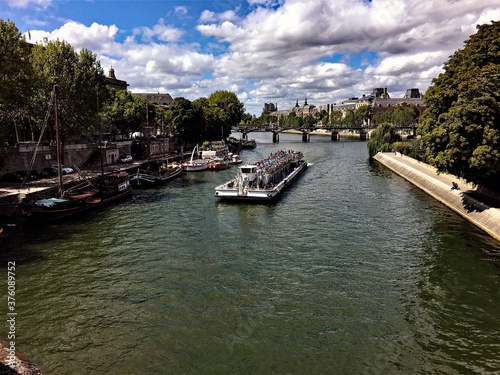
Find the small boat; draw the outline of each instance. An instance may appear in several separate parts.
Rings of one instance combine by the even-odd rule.
[[[208,166],[209,160],[205,159],[194,159],[195,152],[196,153],[198,153],[198,145],[196,145],[193,149],[190,161],[185,162],[181,164],[181,166],[184,170],[188,172],[201,171],[208,169]]]
[[[267,158],[252,164],[240,166],[236,178],[216,187],[215,190],[215,197],[226,200],[245,201],[272,201],[278,198],[285,189],[306,169],[308,165],[301,152],[289,150],[290,151],[280,151],[272,154]]]
[[[229,153],[228,158],[229,156],[229,163],[232,164],[241,164],[242,162],[241,156],[237,154]]]
[[[255,139],[243,139],[241,140],[242,144],[242,148],[245,149],[255,149],[257,145]]]
[[[159,186],[179,175],[180,175],[183,169],[179,163],[168,163],[168,161],[160,160],[153,160],[142,164],[137,170],[137,173],[131,175],[130,180],[131,183],[134,188],[145,188]]]
[[[208,165],[208,169],[213,170],[221,170],[228,169],[230,166],[229,161],[223,158],[215,157],[211,159]]]
[[[254,139],[248,139],[242,138],[238,139],[234,137],[228,137],[227,139],[228,143],[229,143],[236,146],[237,147],[241,147],[241,149],[255,149],[257,145],[256,140]]]

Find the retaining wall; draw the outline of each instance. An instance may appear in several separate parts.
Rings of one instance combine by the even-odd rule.
[[[416,160],[393,153],[379,153],[373,157],[385,166],[458,213],[478,227],[485,231],[494,238],[500,241],[500,211],[499,206],[491,207],[479,201],[471,196],[470,193],[475,191],[475,188],[454,176],[443,174],[437,174],[435,168],[427,164],[421,163]],[[451,190],[451,181],[457,182],[459,186],[460,190]]]

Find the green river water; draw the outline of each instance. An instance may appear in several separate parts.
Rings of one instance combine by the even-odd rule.
[[[272,144],[270,133],[257,133],[257,149],[241,153],[244,161],[251,162],[280,149],[301,150],[312,165],[277,203],[271,205],[222,203],[213,198],[215,186],[233,177],[235,169],[185,174],[160,189],[135,191],[129,201],[64,223],[38,228],[27,228],[13,236],[1,253],[1,295],[7,295],[7,262],[16,261],[16,346],[48,374],[481,374],[500,373],[500,244],[380,164],[368,160],[366,142],[331,142],[328,137],[312,136],[310,143],[302,143],[300,135],[280,135],[280,144]],[[7,339],[7,298],[2,298],[0,308],[4,323],[0,327],[0,338]]]

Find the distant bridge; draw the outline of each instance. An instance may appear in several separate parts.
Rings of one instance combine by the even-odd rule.
[[[309,142],[311,133],[317,130],[322,130],[331,134],[331,141],[339,141],[341,134],[347,135],[351,136],[358,133],[361,140],[367,140],[370,138],[370,134],[376,129],[376,126],[360,127],[332,126],[317,126],[293,128],[283,128],[276,125],[269,124],[255,127],[240,125],[233,128],[233,129],[242,133],[242,139],[248,139],[248,134],[252,132],[273,132],[273,143],[279,143],[279,133],[289,130],[298,131],[302,133],[302,142]],[[416,126],[395,126],[396,130],[399,134],[409,136],[409,135],[416,136]]]

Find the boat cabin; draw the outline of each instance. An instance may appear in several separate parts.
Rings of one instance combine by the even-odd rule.
[[[245,179],[250,182],[251,182],[255,180],[257,175],[257,166],[253,165],[244,165],[246,166],[241,166],[240,169],[241,175],[244,181]]]

